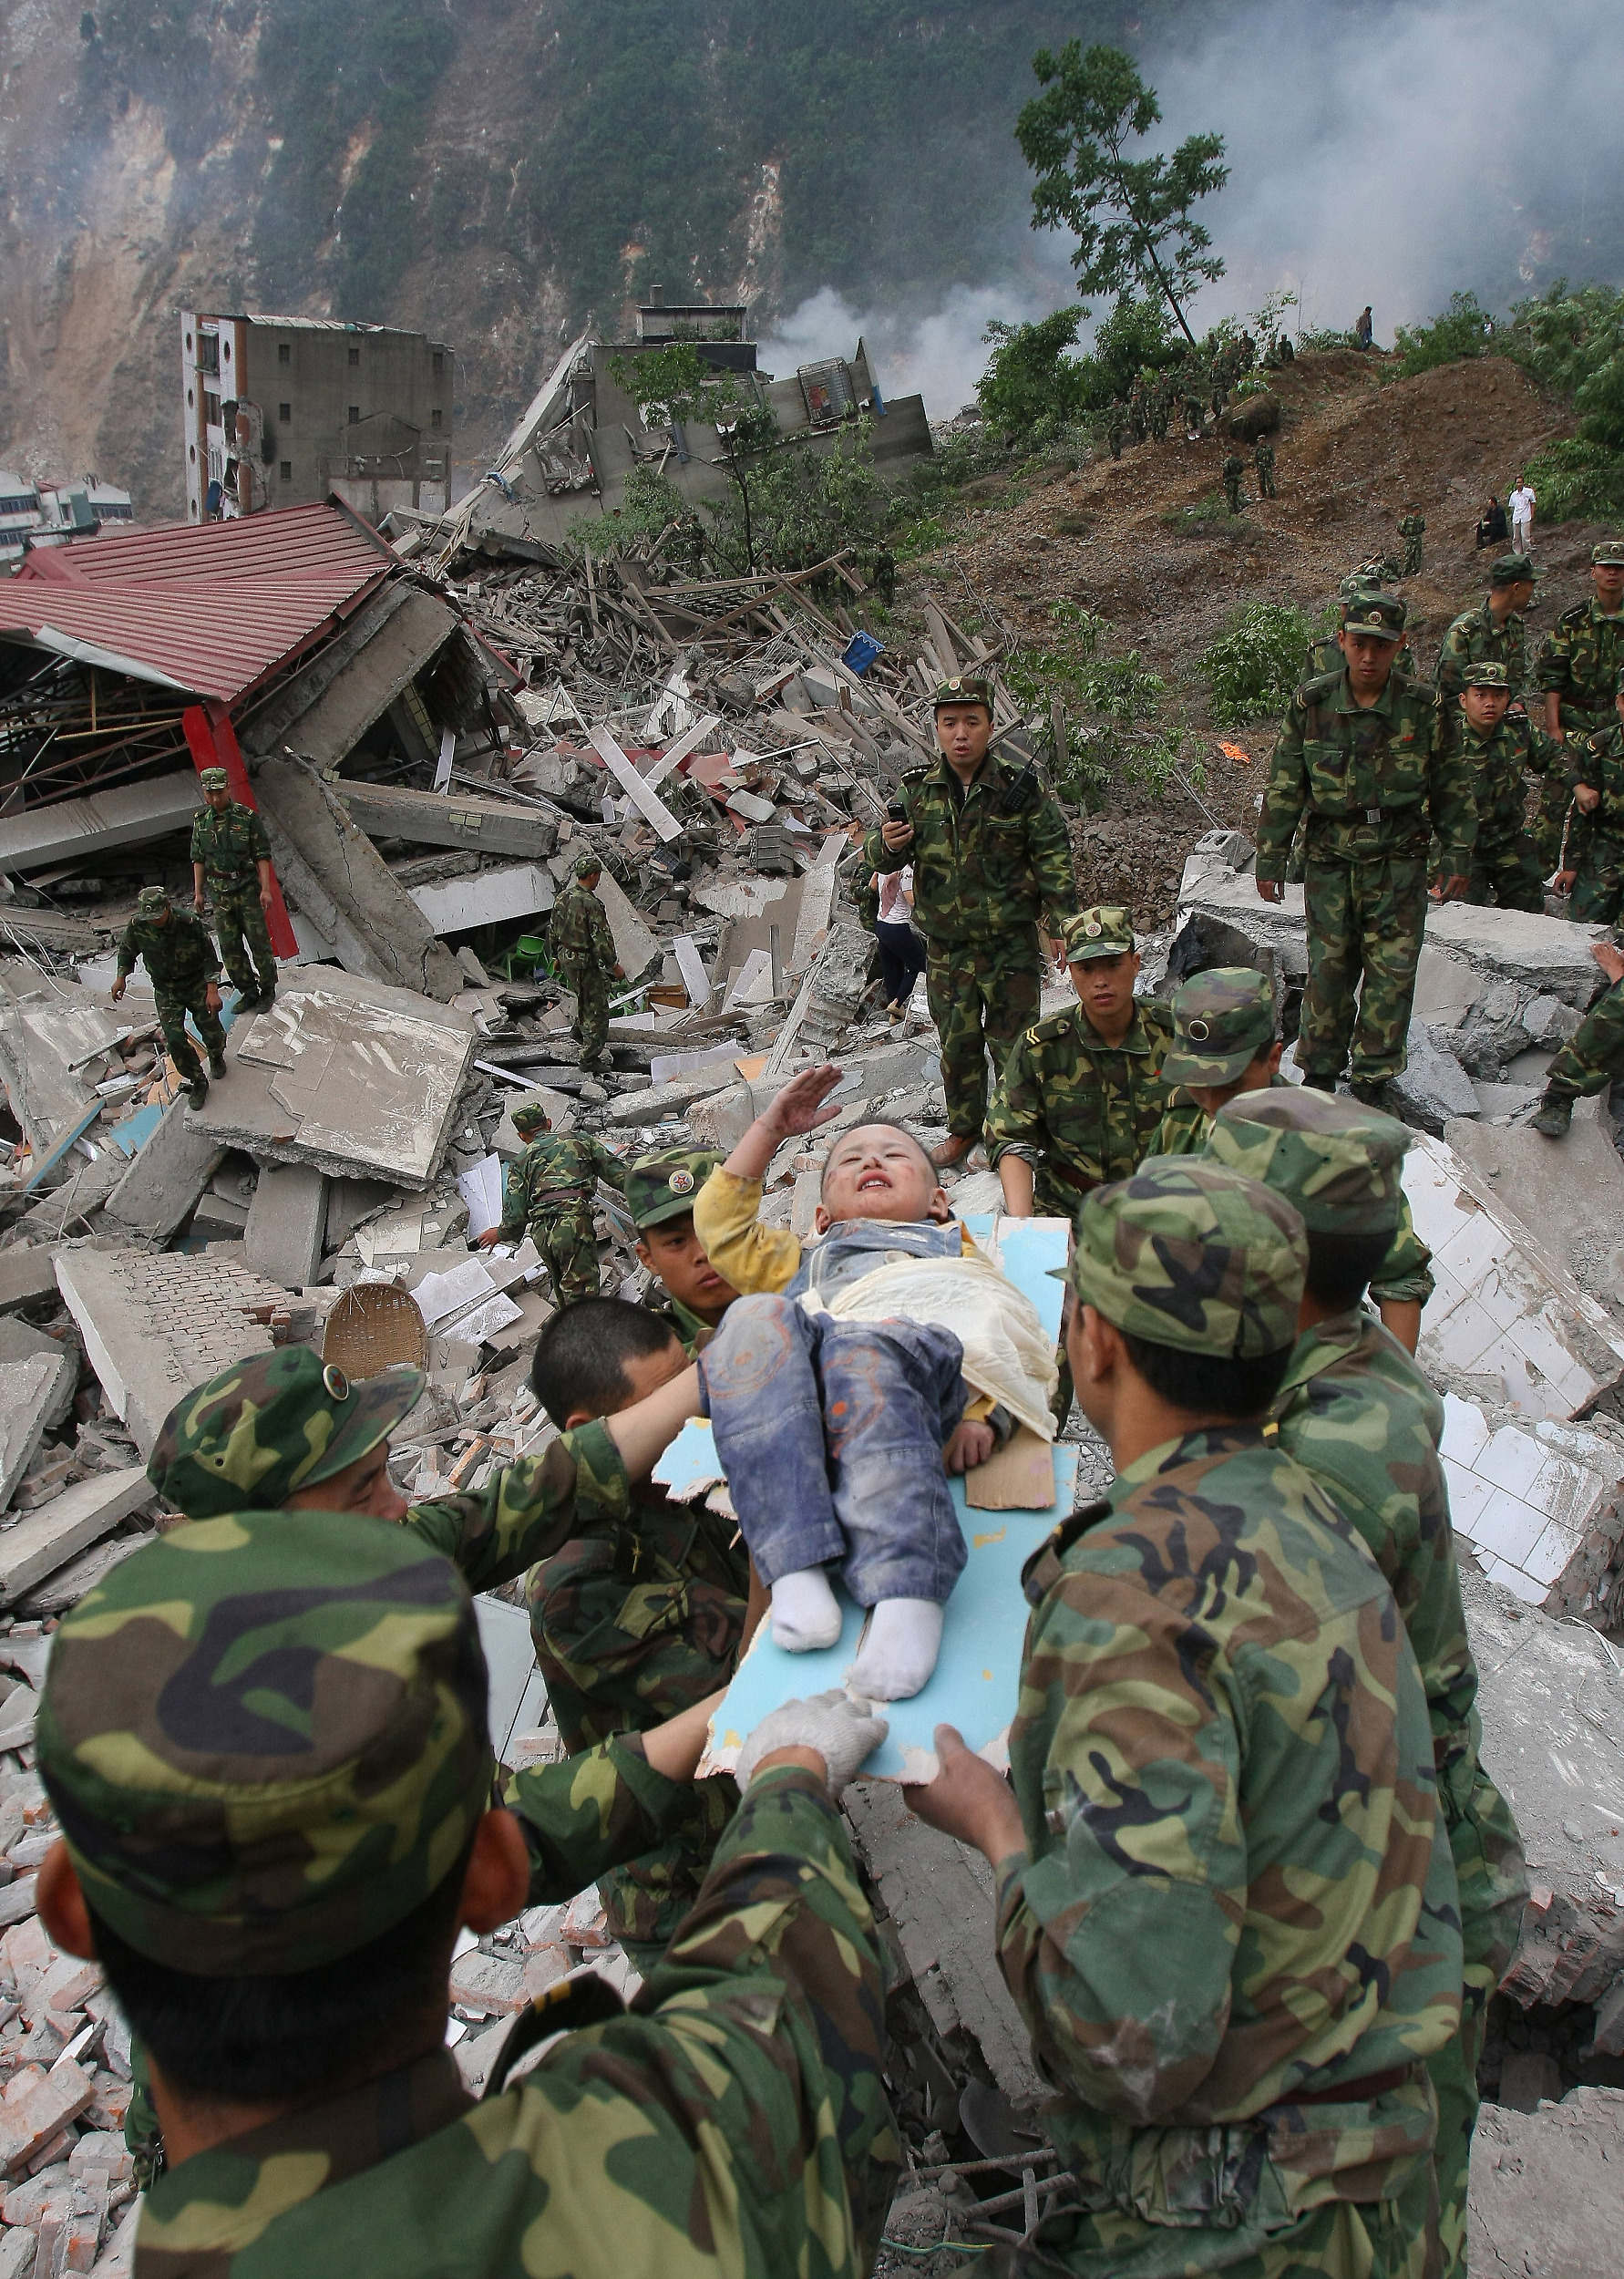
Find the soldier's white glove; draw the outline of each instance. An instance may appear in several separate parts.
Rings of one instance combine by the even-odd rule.
[[[829,1793],[837,1798],[888,1733],[889,1726],[870,1703],[837,1686],[807,1698],[792,1699],[768,1713],[749,1734],[741,1751],[735,1776],[741,1789],[746,1788],[762,1758],[778,1749],[801,1746],[817,1751],[826,1762]]]

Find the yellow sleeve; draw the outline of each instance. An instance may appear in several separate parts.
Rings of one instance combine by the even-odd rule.
[[[694,1229],[714,1268],[741,1294],[781,1292],[796,1275],[802,1255],[801,1240],[786,1229],[763,1228],[758,1220],[762,1181],[738,1178],[719,1166],[711,1172],[694,1204]]]

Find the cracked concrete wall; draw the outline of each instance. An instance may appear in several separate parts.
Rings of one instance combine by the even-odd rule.
[[[448,1002],[467,985],[453,954],[434,934],[427,921],[381,859],[369,838],[352,822],[343,804],[307,761],[288,758],[263,761],[255,772],[255,788],[279,875],[293,898],[333,944],[344,969]]]

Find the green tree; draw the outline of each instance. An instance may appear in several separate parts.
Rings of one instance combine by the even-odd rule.
[[[1042,419],[1066,420],[1089,407],[1089,376],[1084,362],[1064,353],[1075,341],[1084,312],[1080,305],[1059,310],[1044,319],[1015,325],[992,319],[982,336],[993,350],[976,389],[984,421],[999,433],[1012,437],[1023,436]]]
[[[1137,289],[1163,298],[1192,348],[1196,344],[1181,303],[1225,273],[1223,261],[1210,253],[1211,236],[1194,216],[1196,201],[1222,187],[1228,175],[1221,136],[1192,135],[1167,158],[1159,153],[1136,157],[1128,153],[1162,118],[1155,92],[1145,85],[1129,56],[1115,48],[1072,41],[1056,55],[1045,48],[1033,57],[1033,69],[1045,92],[1026,103],[1016,124],[1017,142],[1038,178],[1033,191],[1033,227],[1070,227],[1077,236],[1072,261],[1083,293],[1124,294]]]
[[[778,448],[779,432],[772,412],[751,389],[742,388],[735,374],[711,366],[693,344],[682,341],[671,347],[611,362],[612,377],[636,401],[644,424],[668,426],[682,449],[692,451],[685,431],[690,425],[714,428],[723,464],[735,486],[739,532],[745,566],[753,574],[756,565],[752,476],[764,456]]]

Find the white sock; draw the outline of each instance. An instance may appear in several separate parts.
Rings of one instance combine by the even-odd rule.
[[[839,1638],[843,1617],[824,1568],[816,1567],[782,1575],[771,1587],[770,1620],[774,1644],[791,1653],[827,1648]]]
[[[871,1700],[903,1700],[916,1695],[928,1682],[939,1655],[943,1623],[943,1605],[932,1600],[899,1598],[878,1603],[872,1611],[858,1655],[847,1673],[848,1685]]]

